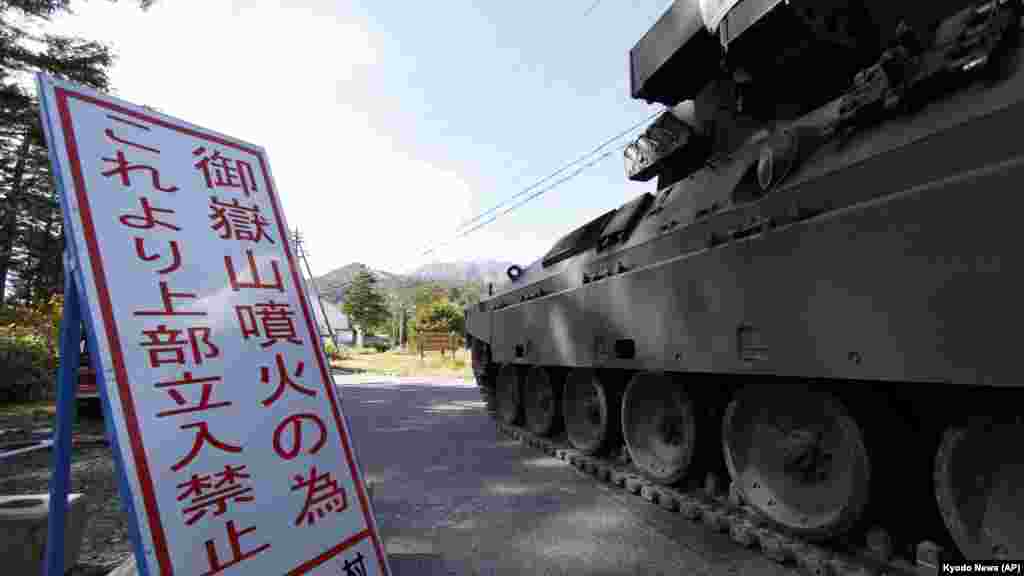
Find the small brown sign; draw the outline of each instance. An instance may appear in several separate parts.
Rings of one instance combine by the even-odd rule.
[[[446,351],[451,350],[454,358],[455,348],[461,344],[461,338],[455,333],[431,331],[432,332],[422,332],[417,335],[417,343],[421,359],[426,351],[440,351],[443,356]]]

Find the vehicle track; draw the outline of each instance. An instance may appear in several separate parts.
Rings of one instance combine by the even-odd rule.
[[[564,438],[547,438],[536,436],[523,428],[496,422],[499,433],[568,463],[581,472],[600,481],[627,491],[693,522],[701,522],[712,531],[729,534],[733,541],[744,548],[760,550],[764,555],[781,564],[790,565],[811,576],[920,575],[941,574],[940,560],[941,550],[929,541],[917,546],[917,558],[910,560],[892,555],[891,547],[885,542],[875,542],[873,547],[859,548],[837,544],[826,546],[805,541],[774,528],[741,503],[733,491],[726,494],[711,482],[707,482],[703,490],[685,491],[653,483],[642,476],[633,466],[609,457],[588,456],[572,448]],[[490,394],[483,394],[491,408]]]

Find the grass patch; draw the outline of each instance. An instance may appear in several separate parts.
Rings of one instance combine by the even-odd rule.
[[[469,379],[473,377],[467,350],[461,349],[456,351],[454,360],[450,351],[443,358],[439,352],[426,352],[422,360],[418,353],[406,353],[398,351],[359,353],[345,359],[332,362],[333,366],[347,370],[402,377],[412,376],[417,377],[447,377]]]

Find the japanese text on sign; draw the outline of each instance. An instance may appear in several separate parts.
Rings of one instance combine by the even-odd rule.
[[[78,261],[86,278],[89,312],[94,319],[102,358],[110,358],[110,401],[144,545],[150,574],[337,573],[331,563],[343,562],[345,573],[386,574],[387,569],[333,385],[328,375],[304,286],[287,242],[286,226],[262,150],[108,98],[42,79],[44,112],[57,153]]]

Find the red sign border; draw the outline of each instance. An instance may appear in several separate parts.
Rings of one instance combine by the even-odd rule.
[[[153,488],[153,483],[124,362],[120,338],[113,316],[110,293],[95,230],[68,102],[72,98],[197,138],[235,149],[257,157],[274,214],[278,232],[287,257],[293,282],[296,287],[312,344],[319,341],[301,279],[282,219],[277,195],[268,173],[264,156],[260,151],[217,136],[166,121],[93,96],[54,85],[56,104],[64,134],[65,144],[73,179],[73,184],[98,296],[123,412],[129,433],[129,440],[149,527],[161,573],[170,576],[174,573]],[[371,515],[365,490],[352,455],[336,394],[321,352],[314,350],[339,435],[356,489],[367,528],[351,536],[317,556],[288,571],[288,576],[304,574],[367,537],[371,537],[381,568],[388,573],[384,552]]]

